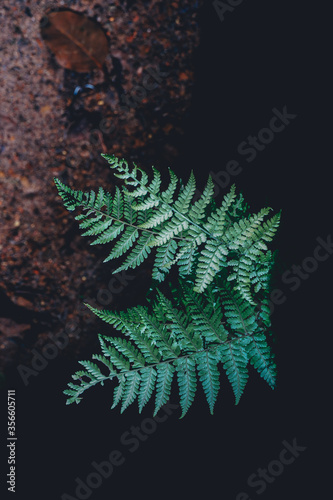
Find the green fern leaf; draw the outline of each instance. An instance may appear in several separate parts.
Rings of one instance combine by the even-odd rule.
[[[236,196],[235,191],[235,185],[232,185],[230,192],[225,196],[223,201],[221,207],[211,214],[208,218],[204,225],[205,229],[216,237],[222,237],[226,230],[226,224],[228,221],[228,211],[231,206],[235,200]]]
[[[126,358],[132,363],[132,368],[140,368],[145,366],[145,359],[143,355],[129,342],[124,339],[120,338],[108,338],[108,341]]]
[[[89,361],[79,361],[80,364],[85,367],[87,371],[87,375],[93,379],[91,380],[97,380],[103,382],[105,379],[105,377],[101,372],[99,368],[96,364]]]
[[[171,169],[169,169],[170,181],[170,183],[168,187],[165,191],[161,193],[161,198],[165,206],[172,204],[175,191],[177,187],[178,182],[178,178],[177,177]]]
[[[137,228],[133,227],[127,227],[125,231],[122,236],[115,245],[112,251],[104,262],[118,258],[132,247],[135,241],[139,236]]]
[[[192,221],[199,222],[203,218],[205,214],[205,210],[211,203],[214,193],[214,184],[212,180],[211,176],[209,176],[206,186],[202,195],[194,204],[189,211],[188,216]],[[195,188],[195,183],[194,186]]]
[[[182,409],[182,413],[181,418],[184,417],[192,403],[193,402],[196,390],[196,384],[195,359],[189,357],[181,359],[177,359],[174,364],[175,364],[177,373],[177,378],[179,387],[180,399],[180,404]]]
[[[138,398],[139,410],[140,414],[143,408],[151,398],[153,391],[155,387],[155,384],[157,373],[154,367],[150,367],[142,370],[141,373],[141,382],[139,394]]]
[[[153,239],[153,235],[149,233],[143,233],[139,238],[136,245],[126,258],[125,262],[114,271],[116,273],[131,268],[133,269],[139,266],[147,258],[151,251],[150,241]]]
[[[184,283],[181,286],[184,298],[184,302],[188,305],[189,312],[193,320],[200,330],[200,335],[209,343],[226,341],[228,337],[228,333],[221,321],[223,315],[220,308],[216,311],[211,302],[206,297],[198,296],[189,286]]]
[[[155,408],[153,416],[155,416],[163,405],[167,403],[169,399],[171,390],[171,386],[175,369],[170,363],[164,363],[166,364],[157,365],[156,369],[157,371],[156,391]]]
[[[121,332],[126,338],[99,335],[101,354],[94,354],[91,361],[79,361],[84,369],[76,372],[64,393],[67,397],[67,404],[80,402],[85,391],[108,380],[118,380],[113,395],[112,408],[121,405],[121,413],[137,399],[140,413],[155,392],[154,416],[170,397],[174,375],[176,374],[182,418],[186,415],[195,398],[198,376],[212,414],[220,388],[219,372],[225,370],[238,405],[248,379],[247,365],[251,364],[273,389],[276,377],[276,367],[267,339],[267,330],[270,326],[269,290],[274,254],[268,248],[280,224],[280,212],[269,218],[270,208],[264,208],[256,214],[251,214],[242,194],[236,194],[234,185],[218,207],[214,200],[214,186],[210,176],[200,198],[194,200],[197,185],[192,171],[186,184],[171,170],[169,184],[162,188],[162,176],[153,166],[152,178],[143,170],[111,155],[103,155],[122,183],[112,194],[99,187],[97,191],[75,191],[55,178],[57,190],[68,210],[82,210],[75,217],[84,236],[93,237],[91,244],[108,244],[112,245],[104,262],[121,259],[117,272],[138,267],[153,253],[152,278],[162,283],[173,266],[177,265],[180,279],[178,288],[171,288],[172,299],[157,289],[155,299],[148,307],[138,306],[121,312],[100,310],[88,305],[89,309],[102,320]]]
[[[202,385],[209,407],[211,415],[213,413],[215,404],[220,387],[219,374],[218,370],[217,365],[219,361],[219,356],[217,355],[215,350],[198,353],[196,356],[197,362],[197,367],[200,381]]]
[[[155,415],[170,397],[173,375],[177,373],[177,381],[183,418],[194,401],[197,383],[197,375],[203,387],[211,413],[220,388],[218,364],[221,362],[233,389],[236,404],[238,404],[248,378],[247,366],[250,361],[264,379],[273,387],[275,374],[275,367],[263,330],[270,325],[268,296],[259,307],[245,303],[239,292],[235,291],[226,283],[209,285],[205,293],[198,296],[187,282],[181,280],[178,288],[171,291],[178,294],[171,300],[157,290],[156,299],[151,306],[151,312],[143,305],[119,312],[100,310],[87,306],[101,319],[123,333],[128,339],[117,337],[113,338],[99,335],[102,355],[94,355],[93,359],[100,362],[109,373],[104,375],[97,365],[91,362],[80,362],[86,370],[77,372],[73,377],[77,384],[70,382],[65,393],[68,397],[68,403],[79,402],[84,391],[97,384],[109,379],[118,378],[118,385],[114,393],[113,408],[121,401],[121,413],[137,398],[140,412],[156,390],[155,403]]]
[[[106,228],[106,230],[96,239],[91,243],[92,245],[108,243],[112,241],[124,230],[125,226],[123,223],[119,222],[115,222],[111,227]],[[109,260],[111,259],[107,258],[103,261],[105,262]]]
[[[226,252],[223,246],[216,243],[207,242],[205,246],[200,255],[198,261],[197,275],[194,290],[199,293],[203,292],[209,284],[213,281],[214,277],[226,264]]]
[[[256,316],[256,311],[255,307],[244,301],[238,291],[232,289],[226,284],[220,291],[223,299],[224,313],[228,324],[234,333],[241,336],[253,334],[257,329]]]
[[[125,376],[126,376],[125,384],[122,395],[121,413],[123,413],[126,408],[133,403],[138,393],[139,386],[140,382],[140,374],[135,371],[131,372],[127,372]]]
[[[239,343],[231,342],[218,348],[221,354],[222,363],[228,378],[232,386],[235,397],[236,406],[237,405],[243,392],[248,379],[248,373],[246,368],[248,361],[246,351]]]
[[[172,263],[175,253],[177,249],[177,242],[171,239],[170,241],[157,248],[154,267],[153,268],[152,277],[158,281],[163,281],[165,275],[169,270],[170,264]]]
[[[125,376],[124,375],[118,378],[119,383],[118,386],[115,387],[113,397],[113,403],[111,407],[111,409],[114,409],[120,402],[123,396],[126,380]]]
[[[274,389],[276,382],[276,366],[273,360],[273,357],[264,334],[257,333],[251,337],[251,341],[247,347],[247,354],[251,363],[258,372],[263,379],[269,384],[272,389]]]
[[[167,273],[174,264],[178,265],[180,276],[189,276],[195,269],[196,275],[195,292],[202,293],[222,268],[228,266],[232,267],[231,280],[235,281],[234,288],[240,292],[244,300],[254,305],[254,295],[262,289],[267,280],[263,269],[257,269],[258,260],[265,261],[265,252],[268,252],[267,243],[271,241],[279,224],[280,214],[278,214],[265,222],[265,218],[271,209],[265,208],[255,215],[248,215],[248,209],[241,194],[236,198],[234,185],[224,198],[220,207],[215,210],[214,193],[214,185],[210,176],[200,198],[194,202],[196,182],[192,171],[187,183],[183,184],[170,169],[170,182],[165,190],[161,191],[162,178],[159,172],[153,167],[153,178],[150,182],[148,175],[135,165],[131,170],[125,160],[119,160],[111,155],[103,155],[109,163],[118,178],[122,179],[124,184],[120,189],[117,185],[113,197],[101,188],[96,192],[92,191],[85,193],[73,190],[56,178],[55,182],[59,193],[69,211],[79,207],[88,213],[77,216],[81,229],[85,229],[84,236],[98,236],[91,244],[114,244],[105,262],[122,257],[131,249],[125,260],[115,271],[138,267],[147,257],[153,248],[157,248],[152,276],[159,281],[163,281]],[[176,196],[177,186],[180,192]]]

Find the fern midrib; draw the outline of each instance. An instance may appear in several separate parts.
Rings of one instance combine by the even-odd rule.
[[[91,380],[90,375],[86,374],[82,376],[86,376],[90,378],[90,382],[86,382],[81,379],[77,379],[81,381],[80,382],[85,384],[85,386],[83,385],[77,385],[77,390],[76,395],[70,396],[76,398],[80,396],[85,390],[89,389],[95,385],[109,379],[111,380],[110,376],[106,376],[102,375],[103,378],[96,379],[92,379]],[[116,376],[118,378],[116,374],[112,377]],[[70,389],[73,390],[74,392],[74,389]]]
[[[158,232],[150,230],[145,228],[141,228],[140,226],[133,224],[127,222],[121,219],[116,218],[112,215],[108,214],[102,210],[93,208],[94,207],[87,206],[83,204],[76,205],[84,208],[88,208],[96,213],[99,213],[106,217],[110,218],[114,221],[116,221],[131,227],[133,227],[141,231],[147,232],[152,234],[156,236],[160,235],[159,234]],[[178,237],[174,236],[173,239],[175,239],[187,241],[192,241],[191,239],[187,238]]]
[[[189,223],[197,227],[201,232],[205,232],[210,238],[215,240],[222,244],[222,241],[214,236],[208,231],[190,219],[180,212],[172,205],[164,201],[158,196],[147,186],[141,182],[141,180],[136,177],[133,176],[130,172],[129,175],[133,180],[138,182],[142,188],[143,187],[152,196],[163,205],[167,206],[170,209],[176,214],[177,214]]]
[[[223,340],[217,344],[211,345],[204,349],[197,350],[187,354],[170,359],[162,361],[156,363],[148,364],[143,367],[135,368],[117,373],[113,376],[118,377],[123,375],[129,372],[140,371],[144,369],[162,365],[163,364],[170,364],[177,360],[184,359],[203,353],[208,353],[208,351],[213,351],[222,345],[224,345],[233,342],[239,342],[241,338],[235,337],[231,339],[223,342]]]

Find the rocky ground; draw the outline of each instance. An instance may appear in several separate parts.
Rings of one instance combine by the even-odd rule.
[[[144,285],[147,271],[119,276],[110,283],[112,269],[101,264],[106,250],[89,246],[87,239],[80,236],[74,216],[64,210],[53,183],[54,176],[80,189],[89,189],[104,185],[112,189],[114,179],[100,153],[109,152],[136,162],[145,168],[153,164],[163,169],[175,162],[181,145],[183,121],[191,102],[193,82],[193,55],[199,41],[198,3],[184,0],[170,2],[154,1],[92,1],[87,0],[48,2],[44,0],[16,1],[2,0],[0,8],[1,29],[0,38],[0,59],[2,69],[0,79],[0,152],[0,213],[1,225],[0,248],[1,261],[0,282],[0,369],[31,360],[32,349],[41,350],[52,334],[65,331],[71,340],[63,355],[76,355],[96,340],[93,327],[95,320],[82,304],[87,300],[101,305],[128,306]],[[65,7],[83,13],[97,21],[106,32],[110,48],[103,71],[97,69],[89,73],[79,73],[60,67],[40,36],[47,9],[57,10]]]

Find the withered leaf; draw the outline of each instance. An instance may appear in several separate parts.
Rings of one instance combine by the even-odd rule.
[[[30,324],[19,324],[17,323],[13,320],[9,318],[0,318],[0,332],[8,336],[19,336],[25,331],[32,328]]]
[[[106,36],[100,25],[94,21],[83,15],[69,10],[61,10],[63,11],[48,12],[41,28],[41,35],[48,47],[54,55],[59,65],[65,68],[79,72],[89,72],[97,68],[101,69],[109,50]]]

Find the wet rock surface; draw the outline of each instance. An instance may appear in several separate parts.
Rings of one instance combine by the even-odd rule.
[[[112,190],[114,179],[100,153],[110,152],[146,167],[154,164],[163,170],[174,163],[181,147],[184,119],[191,103],[193,80],[193,54],[199,42],[199,30],[197,21],[198,3],[186,1],[91,2],[87,0],[63,2],[12,2],[5,0],[0,5],[1,26],[0,53],[2,70],[0,78],[1,120],[0,138],[1,164],[0,170],[1,266],[0,336],[1,340],[0,365],[2,370],[31,358],[31,349],[42,349],[49,340],[49,335],[64,331],[70,338],[69,346],[62,354],[66,356],[79,355],[84,346],[96,343],[96,335],[91,334],[96,319],[82,304],[87,301],[104,306],[127,307],[148,284],[149,273],[147,269],[111,282],[113,269],[102,263],[107,249],[89,246],[89,240],[80,236],[75,218],[64,209],[53,184],[54,176],[79,189],[91,189],[103,185]],[[97,69],[87,73],[78,73],[61,67],[43,41],[41,31],[47,10],[56,11],[65,7],[86,15],[101,25],[108,39],[109,51],[103,71]]]

